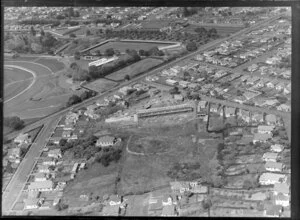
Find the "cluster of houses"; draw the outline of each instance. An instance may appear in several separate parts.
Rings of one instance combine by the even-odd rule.
[[[24,134],[22,133],[18,135],[14,140],[11,147],[7,148],[7,154],[3,159],[3,167],[6,167],[9,161],[11,163],[12,167],[14,167],[16,168],[21,161],[22,152],[23,148],[25,151],[30,145],[32,141],[30,135],[26,133]]]
[[[115,216],[124,215],[124,214],[126,210],[127,204],[126,202],[122,196],[117,195],[113,194],[115,195],[111,195],[107,198],[103,198],[105,199],[104,205],[105,203],[105,205],[102,210],[102,215],[107,216]]]

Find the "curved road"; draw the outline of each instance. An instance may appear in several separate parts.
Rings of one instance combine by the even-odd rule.
[[[33,85],[36,81],[36,73],[30,70],[19,66],[13,65],[4,65],[7,67],[11,67],[25,71],[30,73],[31,75],[32,73],[33,79],[30,85],[25,89],[16,95],[7,100],[4,100],[4,104],[8,102],[22,94],[32,87]]]
[[[7,187],[9,191],[4,193],[2,199],[2,213],[8,214],[9,211],[11,211],[12,206],[18,198],[21,191],[26,182],[26,176],[29,175],[34,163],[33,161],[34,155],[38,156],[37,151],[41,150],[46,142],[46,139],[49,138],[51,132],[50,132],[56,122],[60,116],[62,116],[67,112],[75,108],[79,108],[91,104],[98,99],[102,99],[111,93],[126,85],[136,82],[142,79],[147,75],[152,75],[166,68],[169,68],[179,62],[186,59],[191,58],[200,52],[208,50],[225,41],[243,34],[253,30],[259,27],[267,24],[281,17],[283,15],[277,15],[255,25],[248,28],[242,30],[226,38],[219,39],[211,42],[202,46],[196,51],[189,54],[183,57],[173,61],[165,65],[155,69],[147,73],[132,80],[123,83],[113,88],[102,94],[96,96],[83,102],[48,116],[26,127],[20,131],[12,133],[6,136],[10,139],[14,138],[21,132],[26,132],[33,128],[37,127],[44,124],[43,130],[36,139],[37,147],[32,149],[26,154],[26,158],[31,158],[31,160],[23,160],[12,180]]]

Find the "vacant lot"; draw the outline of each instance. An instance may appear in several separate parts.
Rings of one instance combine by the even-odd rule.
[[[207,177],[211,175],[209,167],[209,159],[215,152],[210,152],[208,156],[203,149],[204,145],[193,142],[191,135],[193,135],[197,138],[205,138],[198,133],[196,127],[196,123],[193,121],[186,123],[165,127],[140,128],[134,132],[139,136],[139,140],[132,139],[128,146],[137,145],[141,142],[142,148],[146,151],[152,151],[152,154],[146,154],[145,156],[132,154],[128,153],[124,161],[121,177],[121,191],[124,193],[133,193],[149,191],[156,187],[164,186],[174,179],[169,176],[175,176],[193,179],[201,177]],[[150,141],[154,142],[158,141],[162,144],[156,144],[156,146],[151,149]],[[208,147],[216,151],[217,144],[213,144]],[[163,150],[168,153],[158,153],[154,154],[155,149],[158,152],[163,152]]]
[[[105,77],[108,79],[114,80],[116,81],[120,81],[124,79],[125,75],[129,75],[131,79],[133,77],[149,69],[162,63],[162,60],[150,58],[146,58],[148,59],[144,59],[125,68],[115,72]]]
[[[94,201],[98,199],[102,199],[105,194],[109,195],[114,193],[114,185],[117,175],[117,167],[115,163],[111,163],[108,167],[103,167],[100,163],[95,163],[86,170],[80,171],[72,182],[67,185],[64,192],[63,196],[63,200],[68,204],[73,207],[80,206],[88,203],[94,200]],[[87,195],[88,201],[80,198],[80,195]]]
[[[118,84],[110,80],[102,78],[103,79],[99,79],[92,82],[84,86],[87,88],[95,91],[96,91],[100,93],[102,93],[112,88],[116,85]]]
[[[61,70],[65,67],[63,63],[58,61],[58,60],[50,58],[41,58],[37,60],[34,62],[39,63],[46,66],[51,69],[54,73]]]
[[[153,43],[141,42],[143,43],[137,42],[109,42],[107,43],[102,45],[91,50],[90,51],[90,52],[94,52],[98,50],[99,50],[102,52],[109,48],[113,48],[115,50],[119,50],[120,52],[124,52],[128,49],[141,50],[148,50],[154,47],[162,46],[166,46],[169,44],[157,43]],[[170,43],[169,45],[171,45]]]

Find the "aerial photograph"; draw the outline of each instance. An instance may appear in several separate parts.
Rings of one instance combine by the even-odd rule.
[[[3,34],[4,59],[3,88],[2,216],[116,216],[241,217],[291,217],[291,42],[291,7],[4,7]]]

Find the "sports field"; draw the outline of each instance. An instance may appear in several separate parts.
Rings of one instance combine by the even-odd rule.
[[[163,61],[158,59],[148,58],[146,58],[129,66],[125,68],[115,72],[105,77],[108,79],[114,80],[117,81],[121,81],[124,79],[125,75],[129,75],[130,77],[131,78],[149,69],[162,63]]]
[[[90,51],[90,52],[94,52],[98,50],[99,50],[102,52],[109,48],[113,48],[114,50],[118,50],[121,52],[125,52],[127,48],[128,49],[141,50],[148,50],[154,47],[163,46],[167,46],[172,44],[157,43],[153,43],[141,42],[143,43],[137,42],[109,42],[107,43],[102,45],[91,50]]]

